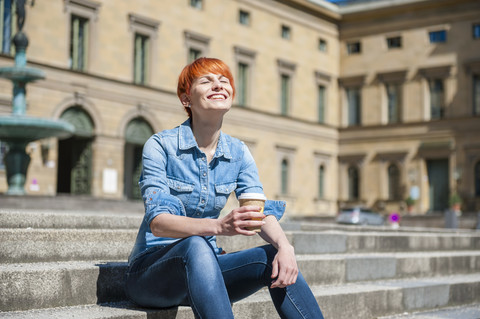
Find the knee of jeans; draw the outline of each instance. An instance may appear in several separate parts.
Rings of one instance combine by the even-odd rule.
[[[216,259],[214,251],[207,239],[203,237],[199,236],[192,236],[184,239],[184,244],[186,246],[186,253],[185,257],[191,257],[195,258],[197,256],[207,257],[212,257]]]

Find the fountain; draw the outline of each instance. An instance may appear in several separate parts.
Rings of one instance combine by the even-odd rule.
[[[22,30],[25,19],[25,0],[16,0],[17,25],[18,30],[13,39],[13,43],[15,47],[15,65],[12,67],[4,67],[0,68],[0,77],[10,79],[13,83],[12,114],[5,116],[0,116],[0,140],[7,144],[7,152],[4,159],[7,176],[8,189],[6,194],[13,195],[23,195],[26,193],[24,187],[28,168],[30,161],[30,157],[26,152],[26,147],[30,142],[50,137],[65,138],[71,135],[74,131],[73,125],[63,121],[43,118],[31,117],[26,115],[26,84],[38,80],[45,78],[44,72],[38,69],[32,68],[26,66],[26,49],[28,45],[28,38]]]

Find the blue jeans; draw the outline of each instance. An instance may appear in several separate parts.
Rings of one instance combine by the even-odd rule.
[[[128,297],[137,304],[144,307],[161,308],[183,305],[191,306],[196,318],[233,318],[231,303],[242,299],[271,284],[271,266],[277,250],[271,245],[267,245],[218,256],[204,237],[192,236],[181,240],[167,246],[156,247],[133,261],[126,275],[126,292]],[[268,288],[274,304],[281,318],[308,318],[323,319],[323,315],[308,285],[301,274],[299,273],[296,283],[285,288]]]

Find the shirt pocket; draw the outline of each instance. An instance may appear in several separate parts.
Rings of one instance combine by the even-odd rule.
[[[220,210],[224,207],[227,201],[230,194],[235,190],[237,186],[237,182],[229,182],[231,183],[216,184],[215,187],[215,209]]]
[[[167,183],[170,189],[170,194],[174,196],[175,196],[181,200],[185,208],[187,208],[189,200],[194,189],[194,184],[189,183],[169,178],[167,178]]]

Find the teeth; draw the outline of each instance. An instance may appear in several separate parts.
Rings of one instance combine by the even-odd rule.
[[[223,99],[226,98],[222,95],[213,95],[209,98],[212,99]]]

